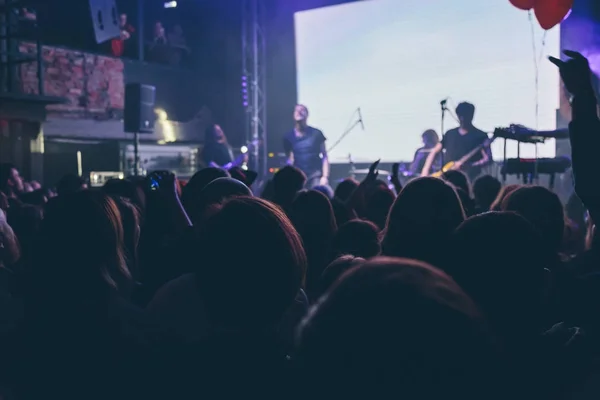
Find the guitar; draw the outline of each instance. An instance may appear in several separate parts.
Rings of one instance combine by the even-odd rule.
[[[441,177],[446,171],[457,169],[455,165],[463,165],[478,154],[485,148],[490,146],[497,137],[500,137],[503,132],[509,132],[513,133],[513,129],[509,128],[496,128],[494,132],[492,137],[487,139],[483,143],[472,150],[464,156],[457,161],[451,161],[445,164],[440,171],[433,173],[428,176],[435,177]]]
[[[251,141],[246,147],[246,151],[242,153],[231,162],[225,165],[221,166],[216,163],[211,161],[209,164],[210,167],[223,169],[228,170],[234,167],[240,167],[248,161],[249,153],[251,153],[257,145],[257,141]]]

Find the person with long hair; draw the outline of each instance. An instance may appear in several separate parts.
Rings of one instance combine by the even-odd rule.
[[[207,166],[228,169],[233,165],[234,159],[233,151],[221,126],[216,124],[210,124],[205,131],[205,139],[203,153],[203,159],[206,165]]]
[[[436,131],[432,129],[429,129],[422,133],[422,138],[423,146],[416,151],[412,162],[409,169],[410,173],[414,175],[420,172],[424,167],[426,159],[440,141],[439,137]],[[440,168],[441,158],[438,153],[435,158],[431,168],[432,172],[437,172]]]
[[[411,258],[427,262],[439,268],[443,268],[443,263],[447,262],[446,258],[451,234],[466,218],[462,204],[454,187],[440,179],[428,177],[422,177],[409,182],[398,195],[390,211],[382,242],[382,254],[387,256]]]
[[[144,314],[122,297],[122,290],[127,287],[131,277],[126,264],[121,217],[118,207],[110,197],[100,191],[81,191],[57,197],[48,203],[24,293],[24,320],[2,343],[2,369],[0,373],[9,383],[18,398],[39,398],[46,395],[70,398],[93,395],[99,398],[132,398],[135,378],[145,364],[139,361],[144,353],[146,333],[151,331]]]

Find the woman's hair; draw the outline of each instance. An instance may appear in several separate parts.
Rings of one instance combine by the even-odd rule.
[[[508,185],[502,187],[490,207],[490,211],[502,211],[502,203],[507,196],[514,191],[523,186],[519,184],[512,184]]]
[[[126,199],[136,207],[141,214],[144,208],[144,203],[143,192],[137,184],[129,179],[109,179],[104,185],[102,189],[104,192],[114,198],[122,198]]]
[[[218,124],[212,123],[210,124],[209,124],[205,131],[204,146],[210,145],[216,143],[216,139],[215,137]],[[223,137],[224,137],[226,144],[227,142],[227,138],[225,134],[223,132]]]
[[[444,258],[444,250],[452,233],[465,219],[465,213],[460,200],[454,188],[442,180],[435,178],[425,177],[413,180],[406,185],[397,197],[390,211],[382,243],[382,254],[388,256],[413,258],[428,262],[439,267]]]
[[[200,233],[200,238],[203,254],[197,273],[197,282],[200,295],[210,318],[215,324],[235,329],[254,328],[263,328],[276,325],[293,302],[304,280],[307,262],[301,239],[289,220],[279,208],[267,201],[254,197],[235,197],[216,207],[216,211],[207,220]]]
[[[548,246],[557,254],[560,250],[564,235],[565,223],[564,208],[558,196],[546,188],[539,186],[525,186],[517,189],[510,193],[502,202],[502,210],[515,212],[521,215],[535,227],[539,232]]]
[[[505,376],[497,376],[500,370],[499,353],[482,317],[474,303],[448,275],[432,266],[414,260],[380,257],[369,261],[345,273],[321,299],[301,325],[299,331],[299,343],[295,359],[303,379],[311,383],[309,391],[300,397],[343,398],[368,393],[368,398],[407,398],[432,399],[448,397],[466,399],[490,398],[498,389],[492,382],[502,381]]]
[[[423,132],[422,137],[424,142],[428,145],[434,146],[438,143],[440,142],[439,136],[435,130],[430,129]]]
[[[544,269],[550,261],[552,252],[542,241],[542,237],[526,219],[513,212],[489,212],[470,218],[459,226],[452,236],[450,257],[453,261],[446,265],[446,272],[473,298],[495,326],[496,331],[526,331],[540,314],[542,297],[545,281]],[[539,324],[533,329],[540,329]]]
[[[319,280],[323,271],[333,258],[332,249],[333,238],[337,230],[337,226],[331,204],[328,198],[320,192],[313,190],[301,191],[294,200],[289,210],[289,216],[296,229],[302,238],[308,259],[308,267],[306,283],[307,290],[310,297],[312,291],[316,289]]]
[[[55,293],[74,290],[81,294],[90,291],[102,291],[118,289],[120,284],[131,279],[130,274],[127,268],[123,246],[123,228],[118,207],[110,197],[100,191],[81,191],[52,199],[47,205],[38,244],[37,257],[32,273],[38,283]]]
[[[123,232],[123,247],[127,265],[132,277],[137,279],[140,277],[140,273],[138,263],[138,247],[141,229],[141,214],[139,208],[128,199],[123,197],[114,197],[113,199],[118,207],[121,217]]]
[[[341,279],[344,274],[353,268],[363,264],[366,260],[360,257],[356,257],[352,255],[342,255],[336,259],[330,264],[325,269],[320,279],[318,294],[320,296],[326,293],[337,281]]]
[[[358,257],[368,259],[380,254],[381,246],[379,240],[379,228],[374,223],[369,221],[356,219],[345,223],[339,227],[333,241],[333,247],[334,255],[340,256],[349,254]]]

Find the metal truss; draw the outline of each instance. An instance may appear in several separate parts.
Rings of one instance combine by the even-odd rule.
[[[268,169],[267,164],[267,142],[266,109],[267,98],[266,93],[266,37],[265,29],[266,21],[266,15],[265,0],[242,0],[242,49],[243,53],[242,80],[242,86],[246,116],[246,139],[249,144],[251,157],[249,166],[263,178],[267,176]]]

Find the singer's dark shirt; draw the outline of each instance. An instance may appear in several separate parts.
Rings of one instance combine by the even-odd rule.
[[[461,135],[458,128],[454,128],[446,133],[443,140],[445,151],[444,161],[447,162],[459,160],[477,147],[483,144],[488,138],[486,133],[476,128],[474,128],[465,134]],[[479,160],[483,157],[480,152],[478,153],[465,164],[470,164]]]
[[[312,127],[307,127],[302,137],[297,137],[294,130],[287,133],[284,137],[283,145],[286,154],[293,153],[294,159],[294,166],[303,171],[309,179],[310,178],[322,174],[322,166],[323,162],[321,156],[325,151],[325,143],[326,139],[322,131]]]

